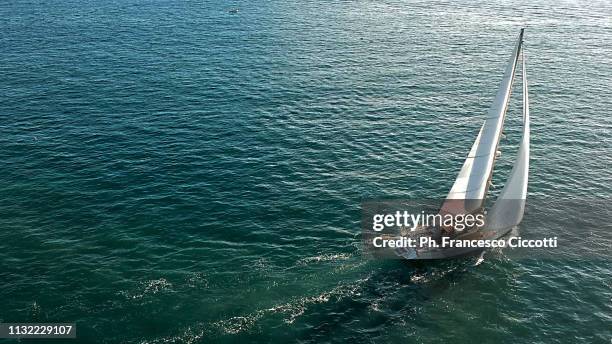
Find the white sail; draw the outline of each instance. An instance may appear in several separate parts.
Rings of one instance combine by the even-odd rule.
[[[487,116],[454,184],[451,189],[442,207],[441,212],[454,214],[467,213],[473,213],[482,207],[490,182],[498,145],[501,134],[514,77],[522,43],[523,30],[521,29],[517,42],[505,71],[504,76],[494,102],[488,111]]]
[[[487,215],[486,224],[487,229],[496,230],[510,229],[520,223],[523,217],[527,193],[529,162],[530,140],[530,124],[529,109],[528,90],[524,52],[523,55],[522,75],[523,89],[523,128],[522,139],[519,148],[517,159],[503,189],[492,208]]]

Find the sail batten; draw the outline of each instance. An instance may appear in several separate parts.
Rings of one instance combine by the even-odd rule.
[[[447,201],[443,205],[441,211],[445,213],[473,213],[482,207],[489,186],[498,146],[501,135],[507,107],[510,97],[513,82],[521,50],[523,30],[521,30],[515,47],[506,67],[502,81],[497,93],[493,104],[489,110],[477,137],[447,197]]]

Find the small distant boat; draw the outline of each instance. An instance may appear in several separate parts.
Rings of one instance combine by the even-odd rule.
[[[231,14],[235,14],[238,13],[239,9],[237,8],[230,8],[228,12]]]
[[[438,228],[422,228],[404,235],[414,237],[428,236],[438,240],[443,236],[447,236],[454,240],[476,240],[483,239],[492,240],[502,238],[522,221],[527,193],[529,163],[530,129],[529,107],[527,77],[523,44],[524,29],[521,29],[518,39],[504,74],[500,88],[474,143],[446,199],[441,206],[440,214],[484,214],[486,219],[484,226],[462,231],[456,231]],[[484,203],[491,181],[495,161],[499,155],[498,150],[507,108],[519,60],[522,64],[523,121],[522,136],[517,157],[506,183],[491,209],[485,212]],[[406,259],[439,259],[474,254],[484,249],[468,247],[448,247],[426,248],[397,248],[394,253]]]

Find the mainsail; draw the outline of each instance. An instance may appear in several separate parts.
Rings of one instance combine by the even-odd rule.
[[[530,140],[530,128],[529,107],[527,77],[525,63],[524,51],[522,57],[523,108],[523,131],[516,161],[503,189],[497,199],[487,216],[486,225],[487,229],[494,230],[501,230],[510,229],[520,223],[523,217],[524,210],[527,193],[529,162]]]
[[[441,209],[441,213],[462,214],[473,213],[481,209],[489,186],[496,155],[511,91],[513,81],[521,50],[523,35],[523,29],[521,29],[517,42],[507,66],[499,89],[492,106],[488,111],[487,116],[454,184],[451,189]]]

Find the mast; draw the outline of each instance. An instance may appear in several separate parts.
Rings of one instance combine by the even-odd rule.
[[[462,214],[478,212],[482,207],[489,187],[498,146],[517,66],[521,51],[524,29],[521,29],[514,49],[506,67],[502,81],[495,98],[494,102],[488,111],[487,116],[471,149],[441,209],[441,213]]]

